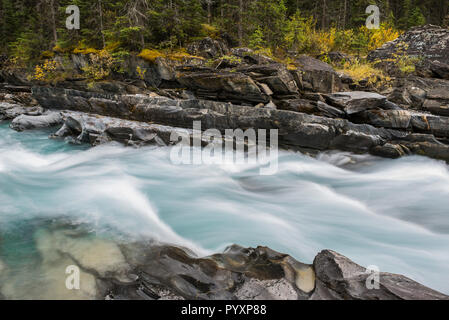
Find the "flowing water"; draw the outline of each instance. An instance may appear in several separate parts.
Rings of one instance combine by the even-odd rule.
[[[45,222],[61,217],[74,223],[85,223],[91,227],[97,240],[122,241],[127,239],[148,238],[188,247],[200,255],[221,251],[228,245],[235,243],[245,246],[267,245],[276,250],[290,254],[302,262],[310,263],[321,249],[332,249],[345,255],[363,266],[376,265],[382,271],[402,274],[449,295],[449,167],[443,162],[416,156],[393,160],[339,153],[323,153],[316,159],[297,153],[279,152],[279,172],[271,176],[260,176],[258,167],[253,165],[175,165],[169,159],[170,148],[145,147],[138,149],[111,144],[97,147],[75,146],[61,140],[48,139],[49,131],[15,132],[9,129],[7,123],[0,123],[0,293],[6,298],[30,298],[41,297],[36,289],[54,277],[55,263],[45,263],[45,251],[63,241],[47,236]]]

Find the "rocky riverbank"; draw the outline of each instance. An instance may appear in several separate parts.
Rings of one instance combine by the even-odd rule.
[[[126,75],[91,85],[83,80],[64,80],[52,86],[26,82],[21,76],[2,69],[0,77],[4,82],[0,87],[0,120],[11,121],[10,128],[19,131],[55,127],[53,138],[68,138],[75,143],[88,143],[92,145],[115,141],[134,146],[149,144],[170,145],[172,132],[191,137],[193,121],[201,121],[202,129],[218,129],[221,133],[228,129],[278,129],[281,147],[315,154],[327,150],[340,150],[394,158],[415,154],[449,161],[449,81],[444,73],[444,54],[440,59],[426,63],[432,72],[424,72],[406,77],[396,76],[391,87],[376,89],[337,72],[329,65],[311,57],[297,56],[293,67],[243,48],[230,49],[216,40],[206,39],[190,48],[192,54],[209,58],[213,63],[200,58],[172,61],[160,56],[152,63],[141,60],[131,60]],[[333,251],[324,251],[318,254],[312,265],[303,264],[288,256],[263,247],[248,250],[234,245],[223,253],[203,258],[196,257],[186,249],[171,246],[137,243],[123,245],[118,249],[123,263],[110,269],[90,265],[80,257],[70,256],[95,282],[94,298],[129,299],[428,299],[449,299],[443,295],[402,276],[384,273],[380,275],[380,289],[370,290],[366,287],[367,270]],[[379,59],[395,47],[393,41],[370,55]],[[75,67],[91,63],[87,56],[73,55],[72,60]],[[449,38],[446,30],[439,44],[441,50],[445,50]],[[134,73],[136,64],[145,71],[143,80]],[[436,32],[434,27],[424,27],[419,34]],[[402,40],[413,43],[417,38],[406,34]],[[437,48],[429,45],[429,58]],[[419,41],[434,41],[429,35]]]
[[[266,247],[246,248],[235,245],[228,247],[224,252],[203,257],[198,256],[187,248],[163,244],[150,241],[116,242],[106,239],[90,237],[89,227],[80,224],[74,225],[58,219],[51,221],[37,221],[35,225],[44,227],[38,231],[34,237],[35,244],[42,258],[46,272],[54,273],[41,288],[37,288],[41,299],[64,298],[122,300],[180,300],[184,299],[265,300],[447,300],[449,297],[419,284],[404,276],[382,272],[377,275],[347,258],[333,251],[327,250],[318,253],[311,264],[302,263],[289,256]],[[67,276],[63,272],[69,264],[80,268],[80,291],[70,291],[63,286]],[[17,292],[9,285],[8,268],[0,263],[0,284],[6,284],[3,291],[0,285],[0,297],[14,297]]]

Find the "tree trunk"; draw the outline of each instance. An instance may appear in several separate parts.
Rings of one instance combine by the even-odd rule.
[[[207,8],[208,20],[208,24],[211,24],[212,20],[212,0],[207,0]]]
[[[325,30],[326,28],[326,0],[323,0],[322,17],[322,29]]]
[[[242,46],[243,44],[243,0],[239,0],[239,16],[238,29],[239,45]]]
[[[58,41],[56,25],[56,17],[54,5],[54,0],[50,0],[50,7],[51,19],[53,34],[54,45],[56,45],[57,41]]]
[[[100,23],[100,31],[102,39],[103,49],[105,48],[106,44],[105,45],[104,28],[103,21],[102,4],[102,0],[98,0],[99,13]]]

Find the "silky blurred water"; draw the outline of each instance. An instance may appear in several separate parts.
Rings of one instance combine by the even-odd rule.
[[[20,133],[10,130],[7,123],[0,123],[0,265],[26,270],[39,260],[39,253],[32,248],[28,236],[34,232],[33,223],[48,218],[64,217],[75,222],[88,223],[99,237],[106,235],[123,239],[149,237],[163,242],[184,245],[203,255],[223,250],[226,246],[235,243],[245,246],[264,245],[290,254],[302,262],[311,263],[315,255],[322,249],[333,249],[363,265],[376,265],[383,271],[403,274],[433,288],[449,294],[449,167],[443,162],[416,156],[393,160],[339,153],[322,154],[316,159],[298,153],[280,152],[278,173],[272,176],[260,176],[258,166],[242,165],[173,165],[169,158],[170,148],[147,147],[138,149],[111,144],[92,148],[71,145],[61,140],[48,139],[49,131],[35,131]],[[21,282],[35,281],[22,276]]]

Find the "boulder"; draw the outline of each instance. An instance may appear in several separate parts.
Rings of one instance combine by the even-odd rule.
[[[35,116],[43,114],[44,110],[42,107],[35,106],[31,107],[26,106],[18,104],[14,104],[5,102],[0,102],[0,121],[5,120],[11,120],[21,115],[28,115]]]
[[[325,98],[328,103],[345,111],[346,114],[350,115],[358,113],[366,110],[375,109],[388,109],[395,108],[399,109],[399,107],[389,104],[387,98],[384,96],[376,93],[360,91],[355,91],[353,92],[341,92],[332,94],[324,95]]]
[[[237,71],[247,75],[257,82],[262,84],[266,84],[270,89],[275,97],[293,95],[293,96],[298,94],[298,88],[294,78],[292,74],[287,69],[285,65],[277,63],[271,63],[273,64],[255,65],[248,67],[243,67],[237,68]]]
[[[436,60],[430,62],[430,70],[439,78],[449,80],[449,64]]]
[[[32,116],[28,115],[21,115],[17,117],[11,122],[10,127],[17,131],[22,131],[36,129],[48,128],[63,124],[63,118],[59,112],[48,112],[41,115]]]
[[[297,57],[295,61],[296,65],[298,65],[298,69],[294,71],[291,71],[297,82],[298,86],[301,90],[325,93],[329,93],[341,91],[345,89],[339,76],[332,67],[328,64],[319,60],[306,55],[302,55]]]
[[[373,274],[365,268],[355,263],[346,257],[333,251],[325,250],[318,254],[314,260],[313,264],[316,276],[316,288],[311,297],[312,300],[320,300],[324,298],[330,298],[346,300],[447,300],[449,297],[422,285],[404,276],[400,275],[383,272],[379,273],[379,284],[378,289],[374,286],[370,289],[367,284],[375,285],[369,278]]]

